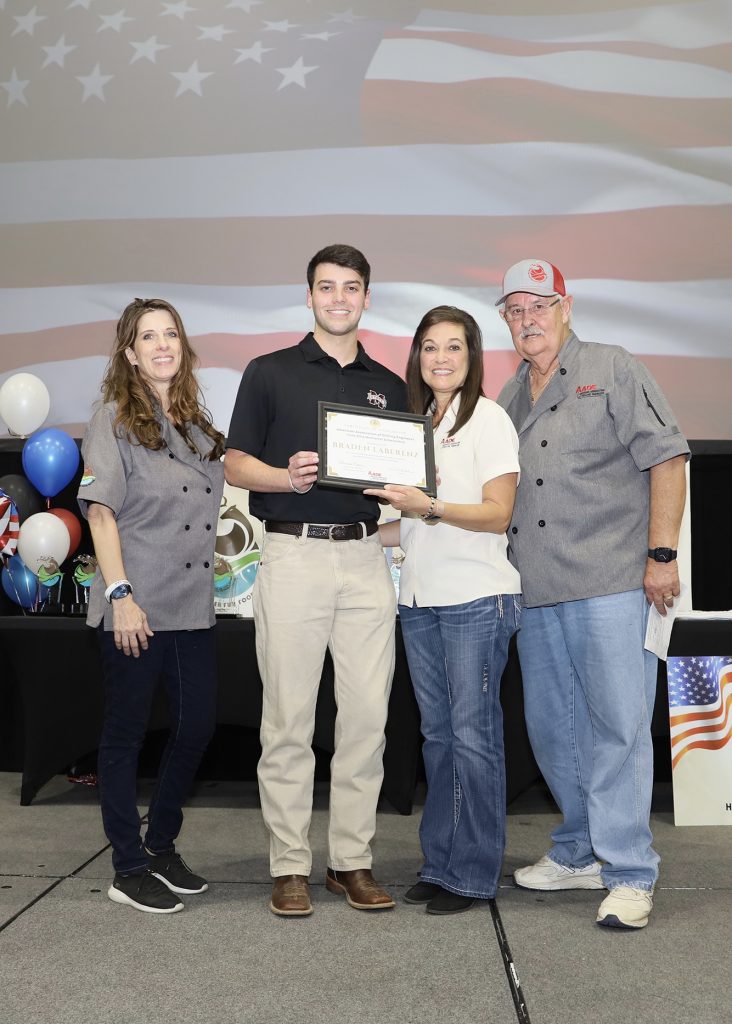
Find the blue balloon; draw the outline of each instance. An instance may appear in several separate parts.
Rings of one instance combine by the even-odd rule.
[[[22,454],[23,467],[27,477],[42,495],[48,498],[55,496],[73,479],[79,465],[79,450],[72,438],[63,431],[55,428],[48,428],[32,435],[25,443]]]
[[[0,581],[4,591],[13,602],[24,608],[29,608],[34,605],[39,591],[39,585],[37,577],[31,572],[23,562],[19,555],[14,555],[9,559],[0,576]]]

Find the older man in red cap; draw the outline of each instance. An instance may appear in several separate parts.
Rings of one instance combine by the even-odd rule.
[[[676,550],[685,496],[685,463],[690,450],[661,391],[646,369],[622,347],[580,341],[569,324],[573,300],[557,267],[543,259],[526,259],[508,268],[498,304],[522,363],[498,396],[519,434],[521,477],[509,538],[512,559],[521,573],[524,607],[518,643],[524,687],[527,724],[535,757],[564,817],[552,834],[552,847],[536,864],[515,871],[516,885],[533,890],[608,889],[595,920],[605,926],[638,930],[648,923],[659,858],[653,848],[649,821],[653,775],[653,754],[650,726],[656,688],[657,658],[643,648],[650,603],[664,615],[680,592]]]

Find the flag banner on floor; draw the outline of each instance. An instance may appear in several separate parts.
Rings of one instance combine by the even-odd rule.
[[[345,241],[363,249],[372,264],[372,300],[360,334],[371,355],[403,374],[413,330],[429,307],[448,303],[471,311],[484,331],[485,393],[494,398],[519,361],[495,306],[504,269],[519,259],[542,256],[560,267],[575,298],[573,320],[581,339],[621,345],[643,360],[663,388],[687,437],[727,437],[731,370],[728,306],[732,279],[727,247],[732,228],[732,29],[729,0],[460,0],[446,4],[413,0],[170,0],[125,0],[122,10],[93,0],[0,1],[0,380],[23,370],[39,375],[51,392],[49,423],[78,433],[98,396],[118,317],[133,296],[166,298],[178,308],[201,361],[200,378],[216,424],[226,432],[242,370],[255,355],[298,342],[313,322],[305,306],[304,266],[319,247]]]
[[[667,664],[675,825],[732,825],[732,683],[732,656],[689,656],[685,657],[669,657]]]

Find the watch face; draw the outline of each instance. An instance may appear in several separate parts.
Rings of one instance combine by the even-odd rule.
[[[668,563],[674,560],[677,554],[673,549],[667,548],[656,548],[649,552],[649,556],[658,562]]]

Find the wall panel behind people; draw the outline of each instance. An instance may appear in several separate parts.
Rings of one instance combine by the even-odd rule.
[[[378,299],[361,324],[368,349],[379,360],[401,373],[413,330],[424,310],[442,302],[470,310],[485,333],[486,393],[494,397],[516,362],[494,308],[502,268],[530,254],[559,264],[578,299],[575,328],[582,339],[621,344],[643,360],[658,379],[689,438],[723,438],[729,434],[732,189],[732,30],[728,0],[655,4],[645,0],[434,0],[376,0],[346,9],[347,0],[211,0],[204,4],[130,0],[114,15],[87,0],[39,0],[34,6],[0,3],[0,382],[21,369],[39,374],[51,391],[50,425],[84,424],[98,390],[119,312],[133,296],[160,295],[179,307],[203,366],[201,377],[218,426],[227,424],[242,369],[253,356],[298,340],[302,336],[303,261],[323,244],[345,240],[370,254]]]

